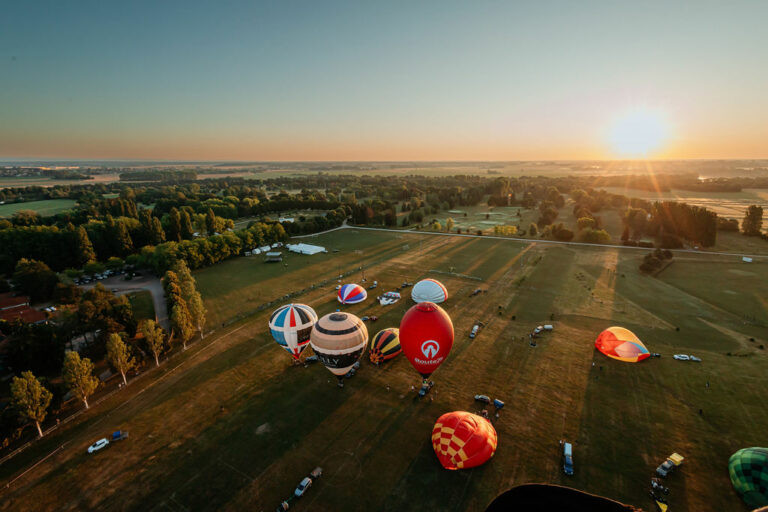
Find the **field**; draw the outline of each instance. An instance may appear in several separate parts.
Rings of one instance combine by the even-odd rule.
[[[715,212],[720,216],[742,220],[748,207],[754,204],[762,206],[764,209],[768,209],[768,191],[760,189],[745,189],[740,192],[699,192],[679,190],[673,190],[665,192],[648,191],[616,187],[604,187],[604,189],[612,193],[640,198],[650,201],[676,201],[683,202],[693,205],[704,207]]]
[[[47,200],[35,201],[19,203],[15,203],[0,205],[0,218],[7,217],[12,217],[17,211],[29,210],[37,212],[40,216],[50,216],[75,207],[76,201],[68,199],[51,199]]]
[[[144,290],[132,293],[128,295],[135,317],[139,321],[146,319],[150,319],[154,320],[156,317],[151,292]]]
[[[729,484],[727,458],[739,448],[764,444],[768,415],[767,331],[768,265],[764,259],[748,265],[733,257],[678,253],[673,264],[656,278],[638,274],[639,251],[346,229],[306,240],[329,248],[329,254],[286,257],[285,265],[264,263],[260,257],[237,258],[195,273],[209,312],[209,333],[203,341],[131,382],[129,386],[0,467],[0,481],[4,484],[56,449],[64,446],[5,489],[0,510],[272,510],[314,466],[321,465],[326,473],[290,510],[415,510],[482,511],[497,494],[519,483],[548,482],[572,486],[652,510],[646,488],[655,467],[674,450],[687,457],[683,468],[669,478],[671,510],[703,511],[746,510]],[[440,278],[452,295],[444,306],[453,319],[456,338],[449,360],[432,376],[436,383],[430,399],[417,400],[409,390],[420,379],[402,356],[377,369],[364,361],[358,374],[341,389],[322,365],[294,365],[267,333],[268,303],[305,302],[322,315],[339,308],[334,290],[339,272],[351,274],[344,281],[379,281],[378,293],[424,277]],[[440,467],[430,445],[431,426],[441,414],[454,410],[478,411],[475,392],[503,399],[507,404],[494,424],[499,436],[498,451],[489,463],[473,470],[449,472]],[[610,324],[627,326],[661,357],[634,365],[610,360],[593,349],[594,337]],[[378,315],[369,332],[396,325],[409,304],[407,297],[387,309],[370,300],[343,309],[359,315]],[[86,446],[117,427],[130,431],[130,439],[89,457]],[[559,439],[574,442],[575,476],[566,478],[560,469]],[[528,345],[527,332],[545,321],[556,327],[533,347]],[[673,360],[673,353],[692,353],[704,359],[700,364]],[[477,320],[487,325],[473,341],[466,335]],[[479,287],[489,291],[473,298],[469,292]]]

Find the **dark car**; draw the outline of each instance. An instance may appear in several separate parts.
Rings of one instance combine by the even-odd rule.
[[[490,404],[491,402],[491,398],[485,395],[475,395],[474,398],[477,401],[482,402],[486,404]]]

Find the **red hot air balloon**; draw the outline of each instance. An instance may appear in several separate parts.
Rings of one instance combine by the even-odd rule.
[[[434,451],[443,467],[450,470],[472,468],[483,464],[493,456],[497,447],[497,433],[489,421],[477,415],[462,411],[456,411],[442,415],[437,421],[433,429],[431,438]]]
[[[431,302],[422,302],[411,307],[402,318],[400,326],[400,342],[403,352],[412,365],[422,376],[425,380],[444,362],[450,351],[454,340],[454,332],[452,322],[448,314],[439,306]]]

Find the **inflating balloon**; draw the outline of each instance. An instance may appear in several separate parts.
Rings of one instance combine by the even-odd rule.
[[[481,465],[489,460],[495,453],[497,446],[497,433],[489,421],[477,415],[462,411],[455,411],[443,415],[439,418],[434,426],[431,437],[433,448],[440,462],[445,469],[453,470],[471,468]]]
[[[281,307],[274,311],[271,316],[269,322],[269,326],[271,334],[277,343],[286,350],[297,360],[298,360],[302,352],[309,343],[311,330],[317,320],[317,313],[310,307],[303,304],[289,304]]]
[[[768,448],[752,447],[742,449],[736,452],[730,457],[728,467],[730,478],[735,490],[741,495],[746,504],[752,507],[768,506]]]
[[[395,328],[389,328],[379,331],[371,340],[371,344],[369,354],[370,361],[375,364],[380,364],[395,357],[402,352],[399,339],[399,329]]]
[[[367,298],[367,293],[364,287],[357,284],[345,284],[339,289],[337,299],[343,304],[356,304],[362,302]]]
[[[417,303],[426,302],[441,303],[448,299],[448,293],[446,287],[440,282],[434,279],[425,279],[416,283],[411,292],[412,300]]]
[[[368,340],[367,328],[361,319],[351,313],[335,312],[324,316],[317,321],[312,329],[310,336],[310,343],[319,360],[339,379],[339,385],[343,387],[343,377],[361,357],[366,347]]]
[[[607,356],[625,362],[639,362],[649,357],[650,353],[643,343],[638,339],[636,335],[627,329],[613,326],[607,329],[602,332],[595,341],[595,345],[598,350]]]
[[[402,318],[400,326],[400,343],[405,356],[425,380],[444,362],[450,351],[454,340],[454,331],[450,316],[439,306],[430,302],[422,302],[410,308]]]

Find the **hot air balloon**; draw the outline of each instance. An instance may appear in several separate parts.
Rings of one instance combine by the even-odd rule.
[[[425,279],[415,284],[411,291],[412,300],[417,303],[425,302],[442,303],[448,298],[448,292],[444,285],[438,281],[433,279]]]
[[[607,329],[602,332],[595,341],[595,345],[598,350],[609,357],[626,362],[639,362],[649,357],[650,353],[643,343],[638,339],[636,335],[627,329],[613,326]]]
[[[453,326],[449,315],[439,306],[430,302],[422,302],[411,307],[402,318],[400,326],[400,342],[403,352],[412,365],[423,376],[425,385],[428,378],[445,360],[452,346],[454,338]]]
[[[359,359],[365,350],[368,340],[367,328],[361,319],[351,313],[335,312],[324,316],[315,323],[310,336],[310,344],[321,362],[339,379],[339,386],[343,388],[343,377]]]
[[[746,504],[752,507],[760,507],[768,505],[768,448],[753,447],[742,449],[736,452],[730,457],[728,467],[731,481],[734,488],[742,497]]]
[[[395,328],[387,328],[378,332],[371,340],[371,344],[369,354],[369,358],[371,362],[378,365],[400,354],[402,350],[400,345],[399,336],[399,329]]]
[[[345,284],[338,290],[338,300],[343,304],[356,304],[364,301],[367,297],[367,292],[362,286],[355,284]]]
[[[309,343],[311,330],[317,319],[317,313],[310,307],[303,304],[289,304],[281,307],[274,311],[271,316],[269,322],[269,327],[272,335],[276,342],[298,360],[302,352]]]
[[[497,433],[489,421],[480,416],[463,411],[456,411],[442,415],[434,425],[431,438],[434,451],[443,467],[450,470],[471,468],[481,465],[489,460],[495,453],[497,446]]]

